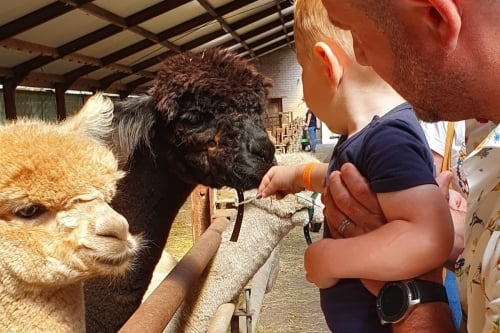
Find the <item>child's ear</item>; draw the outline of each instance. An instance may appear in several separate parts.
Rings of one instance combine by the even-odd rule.
[[[331,85],[336,87],[340,82],[342,78],[343,74],[343,67],[340,62],[338,57],[332,49],[327,43],[323,42],[317,42],[314,47],[314,56],[318,58],[323,65],[327,76],[329,81]]]

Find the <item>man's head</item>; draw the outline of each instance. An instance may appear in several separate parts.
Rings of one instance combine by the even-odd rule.
[[[481,117],[499,122],[498,108],[500,96],[495,90],[500,71],[497,59],[499,48],[497,41],[500,28],[496,22],[500,13],[500,2],[487,0],[468,1],[464,0],[429,0],[425,1],[403,0],[394,1],[384,0],[322,0],[332,22],[339,27],[352,31],[354,49],[358,62],[370,65],[404,97],[413,104],[418,115],[424,120],[433,121],[442,119],[453,120]]]

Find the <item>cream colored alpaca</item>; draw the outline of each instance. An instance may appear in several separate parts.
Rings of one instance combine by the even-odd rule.
[[[117,276],[125,272],[138,248],[138,241],[130,235],[126,219],[108,205],[115,193],[116,183],[122,176],[114,156],[101,142],[110,131],[113,114],[113,105],[109,99],[97,94],[89,99],[77,115],[60,124],[51,124],[34,120],[22,120],[0,126],[0,332],[85,332],[82,280],[92,277],[106,275]]]

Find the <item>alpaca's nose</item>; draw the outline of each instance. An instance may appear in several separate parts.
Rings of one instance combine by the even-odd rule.
[[[267,163],[272,163],[274,157],[275,149],[274,145],[270,140],[268,136],[264,133],[260,134],[257,134],[253,140],[250,140],[249,147],[249,151],[253,154],[262,157]]]
[[[126,240],[129,234],[128,230],[129,226],[127,221],[124,216],[118,213],[109,206],[107,206],[106,212],[105,212],[97,218],[95,229],[96,235],[106,237],[111,237],[116,238],[120,240]]]

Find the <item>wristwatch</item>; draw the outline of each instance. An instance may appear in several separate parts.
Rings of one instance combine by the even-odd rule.
[[[389,282],[384,285],[377,296],[376,305],[377,312],[382,324],[383,325],[396,323],[402,320],[407,316],[414,306],[421,303],[436,302],[448,302],[446,291],[443,285],[441,284],[419,279],[412,279],[414,280]]]

